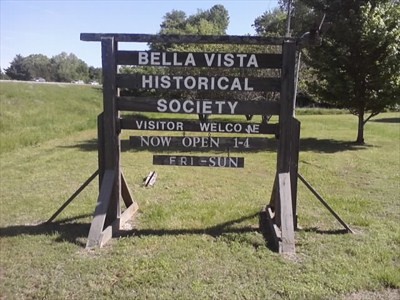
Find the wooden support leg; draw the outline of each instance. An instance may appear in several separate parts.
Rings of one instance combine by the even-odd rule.
[[[107,234],[107,239],[104,239],[103,229],[105,224],[106,217],[109,206],[113,188],[116,174],[115,170],[106,170],[104,174],[103,180],[101,185],[100,192],[96,208],[95,207],[94,217],[89,232],[86,248],[101,247],[112,235]]]
[[[286,254],[295,253],[295,249],[294,226],[293,221],[292,198],[290,178],[289,173],[279,173],[279,195],[281,207],[280,214],[281,218],[281,242],[279,252]]]
[[[120,220],[120,226],[123,226],[138,210],[138,205],[134,200],[131,192],[127,184],[124,174],[121,171],[121,188],[122,198],[127,208],[126,209],[121,215]]]
[[[290,177],[289,173],[279,173],[275,179],[271,202],[260,214],[260,224],[261,230],[264,234],[268,242],[270,248],[283,254],[288,254],[295,253],[295,247],[294,226],[291,194],[292,196]]]

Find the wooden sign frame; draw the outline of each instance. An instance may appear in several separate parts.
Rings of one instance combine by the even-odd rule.
[[[88,237],[86,248],[102,247],[139,208],[128,187],[120,165],[120,133],[122,129],[136,129],[132,121],[121,119],[120,111],[154,111],[154,107],[162,108],[160,112],[186,113],[193,108],[192,113],[207,117],[208,113],[231,114],[242,114],[248,116],[256,114],[279,116],[279,124],[268,127],[268,133],[275,134],[278,138],[277,161],[276,173],[270,202],[260,214],[261,219],[260,226],[264,233],[268,231],[270,245],[281,253],[295,253],[295,243],[297,188],[299,149],[300,122],[294,118],[295,76],[296,39],[286,38],[243,36],[153,35],[149,34],[81,33],[81,41],[101,41],[103,76],[103,112],[98,116],[99,164],[99,195]],[[167,102],[157,102],[162,99],[148,98],[119,97],[119,87],[140,87],[136,81],[138,75],[122,75],[117,72],[118,65],[136,64],[137,51],[118,51],[118,42],[170,43],[179,44],[236,44],[259,45],[282,45],[282,54],[260,54],[261,67],[282,69],[280,79],[272,78],[264,80],[264,86],[259,77],[254,81],[237,78],[208,79],[192,78],[187,79],[184,88],[205,88],[216,87],[232,91],[243,90],[242,84],[249,90],[254,86],[253,90],[273,91],[281,93],[279,102],[247,103],[237,103],[239,108],[225,106],[212,100],[200,109],[194,104],[183,99],[177,99],[174,106],[164,109]],[[148,65],[166,65],[170,63],[177,67],[181,59],[190,56],[186,53],[168,54],[153,54],[153,60],[148,60]],[[176,88],[182,83],[175,78],[174,86],[167,83],[171,78],[159,78],[158,88]],[[220,64],[210,63],[212,54],[208,54],[206,62],[212,67],[237,67],[239,62]],[[172,164],[176,158],[156,156],[153,160],[162,163],[167,159],[167,164]],[[197,158],[199,166],[210,161],[207,157]],[[202,53],[193,55],[193,59],[201,61]],[[254,64],[249,63],[244,67],[255,68]],[[185,126],[199,126],[192,123],[185,123]],[[122,213],[121,202],[125,204],[126,208]],[[211,80],[220,80],[212,86]],[[177,110],[178,105],[187,109]],[[232,84],[226,89],[227,83]],[[171,63],[175,57],[176,63]],[[150,78],[143,78],[149,82]],[[257,105],[256,111],[253,105]],[[194,80],[198,81],[195,86]],[[217,105],[218,109],[212,106]],[[141,63],[145,63],[144,58]]]

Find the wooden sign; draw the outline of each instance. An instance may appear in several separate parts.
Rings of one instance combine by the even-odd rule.
[[[279,92],[281,88],[281,82],[279,78],[236,77],[220,76],[216,76],[164,75],[160,75],[133,73],[135,74],[116,74],[116,83],[119,88],[145,89],[168,90],[182,90],[205,91],[268,91]]]
[[[121,129],[145,130],[156,131],[170,131],[193,132],[205,132],[232,133],[255,134],[278,134],[279,130],[278,124],[243,123],[229,122],[203,122],[197,121],[175,120],[160,120],[132,118],[133,119],[121,119],[120,122]]]
[[[280,111],[280,103],[275,101],[250,101],[228,100],[191,100],[173,99],[169,100],[149,97],[117,97],[117,106],[118,110],[125,111],[150,112],[171,113],[196,114],[217,114],[240,115],[279,115]]]
[[[122,65],[151,66],[178,67],[196,67],[227,68],[281,68],[282,64],[282,54],[264,54],[259,53],[255,54],[233,53],[210,53],[188,52],[167,52],[145,51],[117,51],[117,64]]]
[[[183,156],[161,155],[153,155],[153,165],[159,165],[182,166],[195,166],[214,167],[237,168],[244,168],[244,157],[230,157],[208,156]]]
[[[266,149],[272,143],[265,138],[232,137],[191,136],[183,136],[179,137],[171,136],[130,136],[130,144],[133,148],[154,149],[168,149],[170,150],[174,149],[186,151],[196,151],[217,150],[224,151],[228,149],[231,151],[245,151]]]

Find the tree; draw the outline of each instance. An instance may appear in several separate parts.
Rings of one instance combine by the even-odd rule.
[[[199,10],[196,14],[188,16],[182,11],[176,10],[166,13],[160,26],[159,34],[171,34],[194,35],[222,35],[226,34],[226,31],[229,24],[229,15],[227,10],[221,5],[216,5],[208,10]],[[190,45],[181,45],[159,44],[154,43],[149,46],[153,50],[162,51],[173,50],[190,51]],[[202,50],[206,49],[208,45],[203,45]]]
[[[48,81],[52,80],[51,67],[50,59],[46,56],[41,54],[32,54],[24,58],[23,62],[24,68],[26,71],[28,75],[27,76],[27,80],[32,80],[32,79],[40,77],[45,79]]]
[[[10,79],[9,76],[8,76],[3,72],[3,68],[2,70],[0,66],[0,80],[9,80]]]
[[[258,35],[267,36],[284,36],[286,27],[285,26],[286,19],[287,17],[285,13],[279,8],[275,8],[274,10],[265,12],[260,16],[255,19],[253,26],[255,30]]]
[[[64,52],[51,58],[51,62],[53,70],[53,74],[55,75],[55,81],[62,82],[69,82],[79,80],[87,81],[89,76],[89,70],[87,64],[83,60],[79,59],[76,55],[72,53],[68,54]]]
[[[312,7],[325,12],[328,20],[332,22],[332,26],[325,36],[321,47],[310,49],[307,62],[318,81],[309,82],[310,92],[315,96],[323,99],[348,110],[358,117],[358,129],[356,143],[364,144],[364,126],[370,119],[390,107],[400,103],[400,22],[400,5],[392,1],[351,1],[303,0]]]
[[[95,81],[101,83],[102,81],[102,69],[100,68],[96,68],[92,66],[90,66],[88,70],[89,76],[89,80],[91,81]]]
[[[11,79],[16,80],[28,80],[30,79],[30,75],[29,75],[25,65],[24,64],[24,60],[25,58],[21,55],[19,54],[15,56],[15,57],[8,68],[6,69],[5,70],[6,75],[10,77]]]

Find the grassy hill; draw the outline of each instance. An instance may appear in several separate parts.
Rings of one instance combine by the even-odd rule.
[[[58,137],[64,137],[75,132],[96,127],[96,115],[101,112],[102,100],[102,92],[101,88],[89,86],[81,86],[65,84],[47,84],[12,82],[0,82],[0,153],[7,152],[14,149],[30,145],[36,145],[42,142]]]
[[[296,234],[296,257],[285,258],[269,250],[258,228],[258,212],[269,200],[276,167],[276,154],[272,147],[263,152],[234,154],[245,157],[245,168],[236,170],[204,168],[152,166],[152,152],[123,148],[121,164],[129,185],[140,208],[137,218],[104,248],[88,251],[84,249],[98,194],[97,180],[87,187],[62,213],[51,225],[43,224],[97,168],[96,132],[96,117],[101,108],[101,90],[84,86],[39,85],[28,83],[0,83],[1,102],[0,205],[0,299],[302,299],[375,299],[398,298],[400,285],[400,229],[399,225],[400,139],[400,113],[384,113],[366,125],[366,146],[354,146],[357,121],[353,115],[298,115],[302,124],[299,171],[317,190],[357,234],[344,234],[341,226],[300,182],[299,187],[298,213],[301,229]],[[141,181],[152,169],[158,173],[157,183],[151,188],[144,188]],[[134,132],[123,132],[122,139],[127,140]]]

